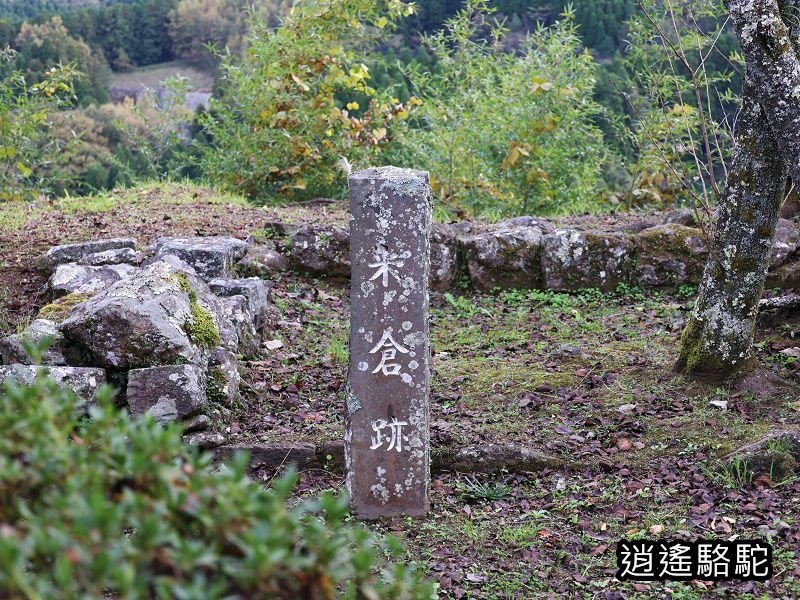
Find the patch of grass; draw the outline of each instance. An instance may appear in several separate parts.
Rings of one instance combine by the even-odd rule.
[[[116,87],[130,89],[136,89],[145,88],[154,89],[162,85],[168,79],[178,76],[187,77],[193,91],[211,91],[213,84],[213,75],[209,72],[203,71],[185,61],[172,61],[136,68],[123,73],[118,72],[112,74],[111,87]]]
[[[492,481],[482,482],[473,477],[468,477],[463,481],[459,481],[456,485],[457,490],[459,490],[461,499],[470,502],[490,502],[505,499],[511,494],[511,487],[505,482],[498,482]]]

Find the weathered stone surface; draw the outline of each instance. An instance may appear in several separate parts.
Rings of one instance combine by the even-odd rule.
[[[188,420],[185,424],[184,429],[184,433],[194,433],[207,430],[211,427],[211,419],[206,414],[200,414]]]
[[[555,231],[555,227],[549,222],[534,216],[518,216],[498,223],[497,228],[505,229],[519,227],[535,227],[541,230],[543,234],[553,233]]]
[[[304,226],[293,233],[291,239],[291,252],[290,263],[295,270],[321,276],[346,278],[350,276],[350,233],[344,228],[332,226]]]
[[[504,289],[531,289],[541,286],[540,255],[543,232],[538,226],[510,225],[461,238],[467,269],[472,285],[478,290],[489,291],[495,288]]]
[[[45,319],[35,319],[26,330],[19,334],[14,334],[5,338],[0,339],[0,364],[20,364],[31,365],[31,360],[23,346],[23,342],[27,341],[37,346],[45,337],[51,338],[51,343],[47,350],[42,357],[43,365],[64,366],[73,362],[67,360],[65,354],[70,354],[64,344],[64,339],[55,322]]]
[[[274,470],[293,465],[299,470],[316,467],[317,463],[316,450],[314,444],[301,442],[295,443],[269,444],[231,444],[223,445],[215,449],[215,455],[220,460],[229,460],[236,454],[240,452],[247,452],[250,457],[249,463],[251,472],[261,468],[268,470]]]
[[[785,264],[778,267],[768,272],[765,287],[770,288],[795,289],[800,289],[800,261],[790,261]]]
[[[78,264],[91,266],[100,266],[122,264],[138,265],[139,261],[137,253],[133,248],[125,248],[111,249],[86,255],[79,259]]]
[[[168,255],[176,256],[192,267],[196,272],[198,276],[207,281],[216,278],[227,278],[231,277],[234,264],[245,256],[248,246],[246,242],[230,237],[214,236],[212,237],[189,237],[185,238],[169,237],[160,238],[155,244],[156,260]]]
[[[256,328],[260,327],[268,307],[273,284],[254,277],[242,279],[214,279],[209,282],[209,286],[213,293],[221,297],[230,297],[239,295],[245,297],[247,301],[247,308],[256,321]]]
[[[217,348],[210,359],[206,387],[208,401],[228,406],[233,405],[239,398],[239,391],[241,379],[238,368],[236,357],[232,352],[223,348]]]
[[[583,288],[597,288],[603,290],[613,290],[621,283],[630,283],[632,275],[634,260],[634,244],[627,236],[620,234],[593,232],[582,232],[572,229],[561,229],[542,237],[541,265],[544,288],[559,291],[577,290]]]
[[[129,277],[136,271],[136,267],[127,264],[99,266],[87,266],[74,263],[65,263],[57,266],[48,283],[49,288],[54,296],[58,297],[73,293],[86,294],[94,294],[106,289],[115,283]]]
[[[453,452],[446,450],[434,454],[434,460],[433,469],[438,470],[448,470],[473,473],[492,473],[502,471],[514,472],[539,471],[546,468],[557,469],[566,467],[564,461],[544,454],[534,449],[512,445],[490,444],[486,446],[467,447],[459,449]]]
[[[226,442],[226,437],[220,433],[216,432],[199,432],[194,434],[184,435],[182,439],[186,445],[198,447],[202,449],[212,449],[222,445]]]
[[[106,383],[106,374],[103,369],[75,367],[53,366],[48,367],[24,365],[14,365],[0,366],[0,386],[8,378],[14,379],[20,384],[31,384],[41,371],[46,370],[50,376],[60,387],[70,389],[74,392],[79,401],[76,409],[82,412],[95,403],[97,390]]]
[[[691,227],[697,227],[697,219],[694,210],[687,208],[677,209],[668,212],[664,215],[663,224],[676,224]]]
[[[235,270],[243,275],[253,277],[268,278],[275,274],[288,270],[290,266],[287,258],[273,247],[261,244],[251,244],[247,253],[235,266]]]
[[[793,221],[785,219],[778,219],[775,234],[769,268],[773,269],[786,263],[792,257],[796,255],[797,250],[800,245],[800,234],[797,227]]]
[[[60,264],[78,262],[85,257],[89,255],[110,250],[127,249],[136,250],[136,241],[129,238],[117,238],[111,239],[76,243],[56,246],[51,248],[46,255],[46,262],[53,268]]]
[[[164,423],[191,417],[199,413],[206,404],[206,374],[204,369],[195,365],[173,365],[130,370],[128,374],[128,383],[126,397],[131,414],[136,415],[151,414],[157,421]]]
[[[217,299],[203,282],[198,279],[190,268],[173,257],[172,261],[154,263],[74,308],[70,316],[59,326],[68,343],[76,345],[91,355],[92,363],[100,366],[126,369],[147,367],[182,362],[205,364],[212,349],[218,346],[222,323],[221,310]]]
[[[222,339],[222,346],[229,350],[249,356],[257,355],[261,339],[256,327],[256,317],[249,311],[247,298],[240,295],[218,298],[218,303],[222,320],[227,326],[221,329]]]
[[[431,267],[429,281],[430,288],[439,291],[444,291],[453,287],[457,282],[459,276],[460,256],[460,246],[454,231],[449,226],[440,224],[433,224],[431,234]]]
[[[357,172],[350,176],[351,258],[352,265],[350,351],[345,438],[347,472],[346,483],[353,513],[363,519],[400,514],[421,515],[429,510],[429,415],[430,357],[428,312],[431,200],[427,173],[390,167]]]
[[[708,255],[708,249],[701,230],[677,224],[667,224],[648,229],[638,234],[635,239],[638,258],[635,273],[635,282],[644,287],[676,287],[682,284],[695,284],[700,282]]]

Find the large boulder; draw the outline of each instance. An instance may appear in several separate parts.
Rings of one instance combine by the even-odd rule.
[[[178,363],[205,364],[211,351],[220,344],[222,319],[222,311],[217,299],[204,282],[197,277],[192,269],[177,259],[173,258],[152,264],[74,308],[69,317],[59,327],[68,342],[76,345],[91,356],[92,364],[109,368],[131,369]]]
[[[769,269],[773,269],[785,264],[788,260],[796,255],[797,250],[800,245],[800,233],[797,227],[793,221],[785,219],[779,219],[777,223]]]
[[[36,319],[21,333],[8,336],[0,340],[0,364],[23,364],[28,365],[32,364],[31,358],[25,350],[23,343],[28,342],[36,346],[40,344],[46,336],[52,342],[42,356],[42,364],[56,366],[63,366],[74,363],[76,357],[72,356],[72,360],[68,360],[67,356],[75,353],[70,353],[64,342],[64,337],[58,329],[56,323],[47,319]]]
[[[332,277],[349,278],[351,270],[350,255],[350,235],[348,230],[340,227],[332,226],[304,226],[293,233],[291,239],[291,250],[290,263],[295,270],[315,275]]]
[[[93,368],[55,366],[36,366],[16,364],[14,365],[0,366],[0,386],[8,379],[14,379],[18,384],[25,385],[31,384],[41,372],[46,371],[59,387],[72,390],[79,401],[76,408],[79,412],[85,412],[90,406],[96,402],[96,394],[100,386],[106,384],[106,374],[103,369]]]
[[[543,232],[541,228],[537,226],[507,224],[491,230],[462,237],[461,240],[468,273],[472,284],[478,290],[489,291],[495,288],[504,289],[525,289],[538,288],[541,284],[540,255]]]
[[[72,263],[65,263],[57,266],[48,283],[49,289],[54,297],[59,297],[74,293],[81,294],[94,294],[106,289],[121,280],[128,278],[136,271],[136,267],[128,264],[122,264],[99,266],[89,266]]]
[[[46,262],[51,269],[61,264],[80,262],[88,256],[98,253],[114,250],[128,249],[134,251],[136,248],[136,240],[129,238],[116,238],[110,239],[84,242],[55,246],[50,249],[46,254]]]
[[[573,229],[559,229],[543,237],[541,260],[543,284],[544,288],[556,291],[566,291],[587,288],[595,288],[606,291],[615,290],[620,283],[630,283],[634,262],[634,245],[630,238],[624,234],[595,232],[583,232]]]
[[[155,244],[156,261],[168,255],[176,256],[194,269],[199,277],[207,281],[216,278],[228,278],[232,276],[233,266],[246,255],[248,247],[246,242],[230,237],[215,236],[211,237],[162,237]]]
[[[434,223],[432,227],[430,245],[431,259],[429,282],[430,289],[442,291],[452,288],[456,283],[459,276],[460,257],[458,240],[452,228],[446,225]]]
[[[700,282],[708,255],[708,249],[701,230],[674,223],[653,227],[640,232],[635,239],[638,258],[635,273],[635,280],[644,287],[656,287],[675,288],[683,284],[696,284]]]
[[[129,409],[132,415],[150,414],[158,421],[163,423],[190,418],[201,412],[207,401],[206,390],[206,371],[197,365],[173,365],[129,370],[126,397]]]

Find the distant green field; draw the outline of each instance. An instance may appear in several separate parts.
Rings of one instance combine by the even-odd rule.
[[[193,91],[203,91],[210,92],[213,85],[213,75],[208,72],[202,71],[184,61],[174,61],[166,63],[162,63],[134,69],[124,73],[114,73],[112,77],[111,88],[135,88],[139,87],[156,88],[171,77],[179,76],[188,77]]]

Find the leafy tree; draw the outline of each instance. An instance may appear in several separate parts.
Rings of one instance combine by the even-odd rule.
[[[483,0],[471,0],[459,16],[447,22],[445,30],[424,40],[437,58],[438,71],[434,74],[418,70],[410,75],[423,103],[393,150],[395,161],[430,170],[435,191],[457,211],[462,210],[476,214],[564,213],[596,208],[603,185],[602,170],[607,154],[601,132],[594,122],[603,112],[592,99],[595,65],[589,53],[580,51],[580,42],[571,13],[565,14],[562,22],[551,28],[539,28],[514,55],[504,51],[504,29],[494,25],[482,30],[480,23],[487,23],[487,3]]]
[[[371,87],[370,72],[362,62],[365,49],[371,48],[381,33],[389,29],[395,16],[410,12],[410,7],[397,0],[376,1],[372,0],[309,0],[296,5],[279,28],[272,28],[257,14],[251,18],[251,30],[243,57],[227,56],[222,65],[223,87],[220,98],[214,100],[203,122],[214,146],[205,154],[204,169],[213,180],[233,188],[262,203],[271,201],[278,195],[285,200],[341,193],[344,183],[343,173],[335,166],[343,157],[357,165],[368,164],[392,138],[391,123],[407,116],[407,108]],[[358,98],[370,97],[369,105],[362,105]]]
[[[110,81],[110,72],[102,55],[90,49],[86,43],[70,36],[61,18],[56,16],[41,24],[23,23],[15,41],[15,46],[18,52],[16,64],[17,68],[24,71],[29,84],[43,81],[51,69],[62,64],[72,64],[76,70],[85,75],[74,83],[74,93],[79,104],[86,104],[92,102],[102,103],[108,101],[108,88]]]
[[[72,102],[74,98],[73,82],[79,74],[71,67],[54,67],[43,74],[41,81],[31,85],[26,80],[23,73],[12,68],[17,56],[15,51],[7,47],[0,51],[0,200],[28,199],[38,194],[51,191],[54,182],[48,178],[45,169],[57,156],[63,148],[50,135],[50,114]]]
[[[728,6],[747,66],[741,113],[737,121],[735,144],[727,179],[722,195],[709,260],[693,313],[683,333],[678,366],[689,372],[728,378],[754,371],[757,365],[752,346],[757,315],[766,277],[780,208],[785,198],[788,177],[795,187],[800,179],[800,104],[796,101],[800,83],[800,3],[794,0],[729,0]]]

